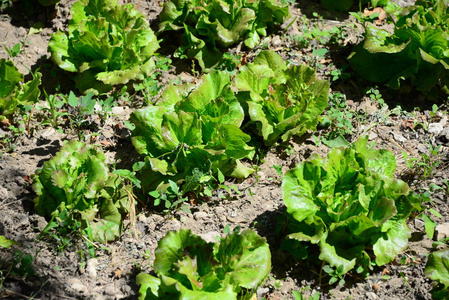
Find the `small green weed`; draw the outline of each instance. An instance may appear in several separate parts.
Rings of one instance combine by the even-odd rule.
[[[160,204],[164,204],[164,212],[167,212],[178,209],[189,197],[184,196],[182,192],[176,183],[172,180],[168,180],[169,185],[164,192],[158,191],[157,190],[149,192],[149,195],[154,198],[154,206],[159,206]]]
[[[320,281],[326,276],[322,274],[322,270],[323,271],[329,276],[329,279],[328,284],[331,285],[337,282],[338,280],[338,285],[343,286],[345,283],[344,274],[342,274],[342,272],[337,269],[333,268],[329,265],[324,265],[321,270],[320,273]]]
[[[84,96],[78,97],[71,91],[67,99],[67,102],[69,106],[70,124],[71,128],[75,130],[80,141],[84,141],[84,131],[85,127],[89,122],[88,116],[93,114],[96,101],[92,99],[94,93],[90,92]]]
[[[141,93],[143,97],[144,101],[142,106],[146,106],[154,102],[153,100],[155,96],[157,96],[164,86],[164,85],[160,83],[160,78],[163,72],[169,70],[171,66],[172,61],[168,58],[162,57],[156,57],[155,61],[156,63],[156,71],[152,73],[149,77],[147,77],[140,83],[134,85],[134,90]]]
[[[46,106],[36,106],[36,110],[45,112],[48,115],[41,124],[46,125],[50,125],[57,130],[61,125],[61,118],[68,115],[67,111],[60,110],[66,103],[66,99],[60,94],[52,94],[48,95],[45,89],[43,91],[45,98],[46,102]]]
[[[31,267],[36,258],[37,257],[30,254],[26,254],[21,250],[16,250],[13,255],[12,262],[8,268],[4,270],[0,269],[0,291],[2,288],[5,280],[11,277],[18,278],[24,281],[27,277],[35,275],[35,270]]]
[[[406,165],[410,172],[409,173],[419,177],[425,180],[433,176],[435,170],[442,162],[440,158],[439,152],[441,145],[436,146],[435,148],[429,143],[429,151],[421,154],[421,157],[418,158],[410,157],[410,155],[405,152],[402,152]]]
[[[321,121],[321,126],[328,129],[326,133],[321,137],[323,143],[327,144],[331,141],[351,135],[356,131],[352,123],[352,121],[355,115],[350,109],[346,102],[345,96],[340,93],[334,93],[329,96],[329,105]]]
[[[302,34],[300,35],[296,34],[291,37],[291,39],[294,45],[301,48],[304,48],[315,45],[333,45],[341,43],[347,35],[347,31],[345,26],[334,26],[328,29],[325,29],[324,26],[323,18],[316,13],[312,15],[317,19],[311,20],[304,16],[303,16],[301,21],[302,25]]]
[[[268,279],[269,277],[274,283],[273,282],[273,287],[275,290],[279,290],[282,287],[284,279],[277,279],[270,275],[268,275]]]
[[[295,300],[319,300],[320,298],[320,293],[317,291],[311,291],[311,295],[307,296],[309,297],[304,296],[304,292],[305,293],[312,289],[311,288],[310,286],[305,286],[307,287],[303,288],[299,291],[292,291],[293,297],[294,295]]]
[[[242,56],[243,55],[238,55],[231,53],[224,53],[222,58],[216,69],[224,71],[228,73],[232,76],[236,74],[238,70],[238,66],[241,64]]]

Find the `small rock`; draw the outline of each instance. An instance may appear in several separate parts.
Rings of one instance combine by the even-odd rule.
[[[417,147],[417,151],[418,149],[419,153],[426,153],[428,151],[428,147],[427,146],[422,144],[418,144]]]
[[[277,47],[281,45],[282,42],[279,36],[275,36],[273,37],[271,42],[273,46]]]
[[[36,228],[40,231],[44,230],[48,223],[45,219],[45,218],[36,214],[30,216],[30,221],[33,225]],[[1,200],[1,196],[0,198]]]
[[[414,225],[417,229],[421,229],[424,228],[424,221],[420,219],[416,218],[414,220]]]
[[[80,294],[84,294],[87,290],[86,286],[83,284],[82,283],[80,279],[72,277],[72,278],[67,279],[67,282],[71,289]]]
[[[105,287],[104,292],[106,295],[113,296],[115,295],[115,289],[114,285],[109,285]]]
[[[181,222],[177,220],[170,220],[167,225],[168,225],[169,230],[173,231],[177,231],[181,229]]]
[[[196,221],[200,220],[207,219],[209,215],[205,212],[198,211],[200,212],[195,212],[194,215],[195,220],[198,220]]]
[[[214,243],[215,243],[218,241],[215,239],[217,236],[220,237],[220,233],[219,233],[215,231],[212,231],[207,233],[201,234],[199,234],[200,237],[207,242]]]
[[[153,214],[155,215],[151,215],[151,218],[154,223],[158,224],[163,222],[164,221],[164,217],[160,216],[161,215]]]
[[[6,188],[2,187],[0,187],[0,199],[3,201],[8,200],[10,196],[8,190]]]
[[[365,295],[367,296],[366,299],[374,300],[381,299],[373,292],[369,292]]]
[[[143,223],[147,222],[148,219],[144,214],[140,214],[137,216],[137,220],[140,222],[145,222]]]
[[[378,135],[374,132],[370,132],[368,136],[368,139],[371,140],[369,141],[374,140],[378,138]]]
[[[438,240],[448,237],[449,237],[449,223],[445,223],[437,225],[435,229],[437,241]]]
[[[439,123],[430,123],[428,127],[428,132],[435,135],[439,135],[443,130],[443,126]]]
[[[96,269],[98,265],[99,264],[97,259],[96,258],[92,258],[88,260],[86,264],[86,271],[88,275],[92,278],[97,278],[97,273]]]
[[[121,291],[126,295],[130,295],[132,291],[132,288],[128,285],[124,285],[121,287]]]
[[[271,289],[267,288],[259,287],[257,290],[257,298],[260,299],[264,297],[270,290]]]
[[[408,140],[400,134],[395,133],[393,132],[394,139],[399,142],[403,143],[404,142]]]
[[[41,137],[48,139],[55,136],[58,136],[58,132],[52,127],[48,127],[44,129],[41,133]]]

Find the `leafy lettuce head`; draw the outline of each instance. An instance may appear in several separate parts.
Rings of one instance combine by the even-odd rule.
[[[410,231],[406,224],[406,219],[414,209],[420,209],[420,202],[410,190],[406,183],[393,177],[396,166],[394,154],[386,150],[375,150],[368,147],[366,138],[361,138],[350,148],[331,149],[326,158],[315,156],[287,172],[282,185],[284,202],[293,220],[291,225],[295,232],[289,235],[288,238],[319,245],[320,252],[319,258],[327,263],[341,274],[345,274],[357,265],[362,268],[357,271],[366,271],[371,265],[371,257],[375,257],[375,263],[380,266],[392,261],[396,255],[407,247]]]
[[[151,106],[137,110],[131,114],[130,120],[135,124],[132,141],[138,153],[145,156],[146,165],[142,172],[142,187],[147,191],[156,188],[161,181],[165,182],[169,179],[178,183],[182,182],[189,176],[198,171],[203,175],[201,181],[207,181],[211,174],[216,174],[219,170],[225,175],[244,179],[254,171],[242,165],[238,159],[251,158],[254,153],[254,148],[247,145],[251,137],[241,131],[240,126],[244,118],[244,112],[231,89],[229,75],[223,72],[213,72],[202,77],[201,82],[197,85],[172,86],[167,88],[155,106]]]
[[[235,77],[234,84],[238,91],[237,96],[250,119],[250,124],[256,133],[263,138],[265,144],[269,146],[281,140],[285,142],[294,135],[301,136],[308,130],[314,130],[318,122],[318,116],[326,109],[329,90],[329,82],[317,79],[314,70],[306,65],[287,67],[281,57],[273,51],[262,51],[253,62],[243,66]]]
[[[178,232],[170,232],[159,241],[155,254],[154,270],[158,277],[142,273],[137,276],[137,283],[141,286],[139,292],[139,299],[248,299],[252,296],[247,291],[255,291],[265,280],[271,268],[271,254],[266,240],[253,231],[248,229],[241,233],[235,232],[223,238],[217,243],[208,243],[188,230],[184,229]]]
[[[268,28],[280,23],[289,16],[288,6],[279,4],[276,0],[257,0],[253,1],[245,0],[189,0],[185,1],[172,0],[165,2],[160,18],[159,32],[183,30],[183,40],[178,52],[192,58],[197,59],[202,69],[207,71],[214,67],[220,60],[222,56],[220,49],[224,49],[241,41],[249,48],[253,48],[258,45],[261,36],[266,36]]]
[[[94,240],[103,242],[115,239],[119,234],[122,227],[122,215],[129,211],[129,203],[127,194],[124,190],[124,184],[117,175],[110,173],[103,153],[95,147],[73,140],[63,146],[56,155],[44,163],[43,168],[33,176],[33,189],[37,195],[34,201],[37,213],[46,217],[52,217],[62,221],[66,218],[78,219],[82,221],[85,227],[91,227]],[[99,221],[94,220],[99,216]]]
[[[82,92],[91,89],[103,91],[110,89],[112,85],[125,84],[131,80],[141,80],[150,75],[155,66],[152,56],[160,46],[144,15],[138,11],[130,4],[120,5],[114,0],[80,0],[71,7],[72,18],[69,22],[68,34],[59,31],[52,36],[49,42],[49,51],[53,60],[63,69],[70,72],[77,72],[76,81],[77,86]]]
[[[449,35],[448,31],[449,17],[449,8],[444,0],[437,0],[433,1],[418,1],[415,6],[403,8],[398,13],[399,17],[395,25],[393,34],[383,29],[378,28],[367,22],[365,30],[365,40],[355,48],[349,59],[352,68],[364,78],[373,82],[385,83],[394,89],[409,85],[414,86],[417,90],[424,91],[431,97],[436,94],[438,84],[444,92],[449,94]]]

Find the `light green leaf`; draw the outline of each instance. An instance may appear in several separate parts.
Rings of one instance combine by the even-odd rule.
[[[449,287],[449,249],[444,249],[442,250],[436,251],[430,254],[425,268],[425,275],[434,280],[438,282],[443,284],[445,287]]]
[[[373,249],[376,256],[376,265],[381,266],[392,261],[399,253],[407,248],[408,244],[408,240],[411,236],[411,231],[407,226],[404,219],[401,221],[395,221],[397,222],[389,221],[393,224],[387,224],[382,227],[391,227],[373,244]]]
[[[5,248],[9,248],[14,245],[18,243],[16,242],[8,239],[3,236],[0,235],[0,247]]]

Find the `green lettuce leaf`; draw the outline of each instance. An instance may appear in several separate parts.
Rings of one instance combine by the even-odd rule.
[[[77,86],[80,90],[85,91],[92,89],[99,91],[106,91],[111,89],[113,85],[125,84],[132,80],[141,80],[150,75],[154,68],[155,64],[152,57],[159,46],[158,42],[144,15],[135,9],[131,4],[119,5],[113,0],[80,0],[71,7],[72,18],[69,22],[68,35],[59,31],[52,36],[49,42],[49,51],[54,62],[63,69],[70,72],[77,72],[76,80]]]
[[[112,241],[121,233],[123,216],[129,212],[129,201],[123,181],[118,175],[110,173],[103,152],[93,147],[78,141],[72,140],[63,146],[56,155],[44,163],[43,168],[33,175],[33,189],[37,195],[34,201],[37,213],[46,217],[54,217],[63,222],[70,219],[79,219],[85,222],[85,228],[90,228],[95,241],[103,242]]]
[[[443,0],[427,2],[420,2],[411,7],[402,9],[396,22],[393,34],[383,29],[380,29],[369,23],[365,24],[365,41],[357,46],[349,57],[349,61],[353,69],[364,78],[372,82],[385,83],[391,87],[396,89],[403,85],[410,85],[421,91],[434,91],[439,84],[443,91],[447,91],[447,79],[449,75],[449,37],[448,33],[449,9]]]
[[[234,80],[234,84],[239,92],[237,96],[251,120],[250,124],[256,133],[263,137],[266,146],[272,145],[280,140],[285,142],[295,135],[300,136],[317,127],[318,117],[324,110],[327,105],[329,90],[329,82],[316,79],[314,70],[304,65],[300,66],[293,66],[287,69],[283,60],[279,55],[271,51],[262,51],[253,62],[242,67]]]
[[[18,243],[16,242],[8,239],[3,236],[0,235],[0,247],[5,248],[9,248],[14,245]]]
[[[242,0],[235,1],[227,0],[188,0],[184,1],[172,0],[164,3],[164,8],[160,15],[159,32],[172,31],[183,31],[182,43],[178,49],[178,55],[183,54],[191,58],[197,59],[203,71],[209,71],[220,62],[223,50],[241,41],[249,48],[254,48],[259,44],[260,36],[267,36],[267,29],[283,22],[289,15],[288,6],[280,4],[275,0],[258,0],[254,1]]]
[[[246,230],[240,234],[236,232],[224,238],[219,242],[214,244],[206,242],[188,230],[183,229],[178,232],[170,232],[159,241],[155,254],[154,270],[158,277],[140,273],[137,277],[137,282],[140,286],[139,299],[237,299],[241,292],[255,291],[265,280],[271,268],[271,258],[268,244],[265,239],[250,230]]]
[[[249,136],[241,131],[240,127],[244,118],[243,110],[231,89],[229,75],[222,72],[213,72],[203,76],[201,82],[196,86],[187,85],[178,87],[172,86],[167,88],[156,105],[147,107],[137,110],[131,114],[130,119],[135,125],[132,141],[138,153],[145,156],[145,167],[141,170],[143,191],[151,191],[158,187],[162,181],[166,183],[170,180],[180,183],[193,174],[196,170],[205,175],[216,175],[219,169],[224,175],[245,178],[254,171],[242,165],[238,160],[245,158],[252,158],[255,149],[247,145],[250,140]]]
[[[431,279],[443,284],[446,297],[449,287],[449,249],[445,249],[437,251],[433,252],[428,256],[428,260],[425,269],[425,275]],[[439,299],[445,299],[443,298],[436,298]]]
[[[405,182],[392,178],[396,165],[394,154],[385,150],[376,150],[368,147],[366,138],[361,138],[352,147],[332,149],[324,159],[316,155],[286,173],[282,185],[284,202],[288,213],[292,218],[292,232],[288,237],[295,240],[317,244],[320,249],[319,258],[333,267],[341,274],[345,274],[357,265],[366,263],[366,253],[372,251],[377,265],[381,266],[393,260],[395,256],[406,248],[411,234],[405,222],[414,209],[420,209],[416,197]],[[362,266],[367,270],[369,265]]]
[[[25,83],[22,83],[23,79],[23,75],[18,71],[13,62],[5,59],[0,59],[0,115],[9,116],[13,114],[19,107],[33,104],[38,102],[40,94],[39,86],[41,83],[41,74],[37,72],[33,74],[33,79]]]

